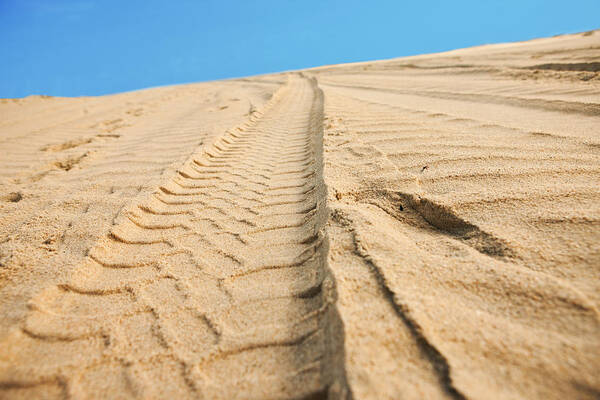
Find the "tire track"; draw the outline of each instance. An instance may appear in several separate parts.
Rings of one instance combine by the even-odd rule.
[[[327,218],[322,170],[322,95],[314,81],[293,75],[260,112],[254,112],[248,124],[230,131],[190,157],[174,177],[158,187],[152,195],[119,214],[111,231],[91,249],[86,259],[66,283],[46,289],[31,301],[29,314],[23,326],[10,335],[3,345],[15,349],[9,365],[1,364],[0,390],[38,390],[49,385],[68,397],[88,397],[100,392],[128,397],[166,397],[241,398],[285,398],[348,397],[343,370],[343,333],[335,305],[336,296],[333,279],[326,265],[328,242],[323,226]]]

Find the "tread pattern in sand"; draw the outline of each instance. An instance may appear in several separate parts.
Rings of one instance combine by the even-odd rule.
[[[48,288],[33,298],[23,328],[10,335],[3,345],[15,349],[9,356],[13,361],[0,375],[3,390],[39,391],[40,385],[52,385],[58,393],[84,397],[103,391],[108,394],[167,398],[170,394],[222,398],[279,398],[291,393],[296,397],[313,396],[343,387],[337,369],[336,323],[334,286],[326,268],[327,241],[322,229],[325,219],[325,189],[322,183],[320,131],[322,100],[314,82],[297,76],[275,94],[262,113],[255,113],[251,122],[220,137],[187,160],[177,174],[140,203],[121,212],[113,229],[92,248],[85,260],[64,284]]]

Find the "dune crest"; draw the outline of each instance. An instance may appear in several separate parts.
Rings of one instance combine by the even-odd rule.
[[[211,399],[322,398],[390,399],[407,398],[597,398],[600,391],[600,128],[600,31],[523,42],[484,46],[431,55],[325,67],[241,79],[158,88],[108,96],[77,98],[34,96],[0,101],[0,338],[0,398],[207,398]]]

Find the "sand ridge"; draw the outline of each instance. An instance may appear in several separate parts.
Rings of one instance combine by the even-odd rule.
[[[595,398],[600,392],[600,245],[600,74],[600,32],[594,32],[390,60],[332,66],[234,80],[167,87],[107,96],[71,99],[36,96],[0,102],[0,227],[0,398],[401,398]]]

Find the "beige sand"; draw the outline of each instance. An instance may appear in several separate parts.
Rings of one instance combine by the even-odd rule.
[[[31,97],[0,102],[0,398],[156,398],[257,399],[284,398],[429,399],[599,398],[600,382],[600,31],[518,43],[484,46],[440,54],[335,66],[227,81],[166,87],[108,96],[85,98]]]

